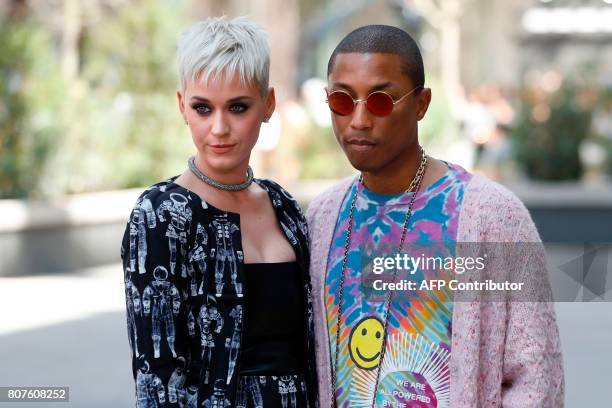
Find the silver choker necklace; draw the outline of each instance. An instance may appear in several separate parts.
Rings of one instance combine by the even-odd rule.
[[[247,172],[246,177],[247,177],[245,182],[238,184],[227,184],[219,182],[207,176],[199,170],[195,163],[195,156],[191,156],[188,161],[188,166],[191,171],[201,180],[207,184],[218,189],[228,191],[239,191],[248,188],[253,181],[254,180],[252,168],[248,165]]]

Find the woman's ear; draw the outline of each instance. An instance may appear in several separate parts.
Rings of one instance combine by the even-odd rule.
[[[265,102],[265,109],[264,122],[267,122],[270,118],[274,112],[276,105],[275,95],[275,91],[273,87],[269,87],[267,95]]]
[[[187,122],[185,112],[184,97],[180,90],[177,90],[176,92],[179,109],[185,121],[186,124]]]

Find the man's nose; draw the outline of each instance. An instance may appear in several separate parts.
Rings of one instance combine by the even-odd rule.
[[[372,127],[372,120],[370,112],[366,109],[366,101],[358,101],[355,105],[354,111],[352,113],[352,118],[350,124],[351,127],[357,130],[361,130],[368,129]]]

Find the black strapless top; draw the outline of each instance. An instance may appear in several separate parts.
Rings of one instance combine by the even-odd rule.
[[[282,263],[269,263],[245,264],[245,279],[244,318],[240,368],[240,375],[278,375],[301,374],[305,365],[306,346],[305,308],[300,271],[297,262],[286,262]]]

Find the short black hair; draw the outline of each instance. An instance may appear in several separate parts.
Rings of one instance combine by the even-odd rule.
[[[386,53],[398,55],[400,58],[402,66],[402,70],[410,79],[414,86],[424,86],[425,79],[423,62],[421,53],[417,44],[413,38],[405,31],[396,27],[385,25],[367,25],[354,30],[344,37],[331,54],[328,64],[327,75],[331,74],[336,56],[342,53]]]

